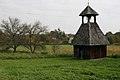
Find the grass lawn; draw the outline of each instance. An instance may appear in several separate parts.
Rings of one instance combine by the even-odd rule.
[[[66,57],[62,58],[50,58],[32,59],[13,59],[15,60],[9,59],[0,59],[0,80],[120,80],[120,58],[109,58],[93,60],[77,60],[71,57]]]
[[[11,52],[13,51],[8,52],[4,52],[0,53],[0,80],[120,80],[120,46],[118,46],[112,45],[108,46],[108,53],[109,59],[108,57],[103,59],[85,60],[78,60],[72,57],[73,55],[73,46],[69,45],[61,45],[57,51],[58,52],[53,54],[53,52],[50,45],[46,45],[47,49],[45,50],[40,50],[38,49],[35,54],[29,53],[29,50],[22,46],[18,47],[16,53]],[[42,52],[47,52],[47,54],[42,54]],[[110,58],[110,56],[113,57],[115,58]]]

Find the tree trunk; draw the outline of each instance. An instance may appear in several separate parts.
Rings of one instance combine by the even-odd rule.
[[[14,48],[13,52],[16,52],[17,46],[14,46],[13,50]]]
[[[33,53],[35,53],[36,47],[37,46],[33,46]]]
[[[33,46],[29,45],[30,49],[30,52],[33,53],[32,51],[32,47]]]

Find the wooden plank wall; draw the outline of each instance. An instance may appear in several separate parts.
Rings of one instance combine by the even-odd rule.
[[[93,59],[102,58],[107,56],[106,53],[107,53],[106,46],[107,45],[101,45],[97,46],[74,46],[74,57],[76,57],[82,59]]]

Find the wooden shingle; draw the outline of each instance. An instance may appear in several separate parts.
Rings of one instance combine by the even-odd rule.
[[[85,46],[94,45],[105,45],[109,44],[109,42],[106,38],[103,33],[100,29],[97,23],[93,23],[89,22],[91,23],[82,24],[78,31],[74,37],[73,41],[73,45],[87,45]]]

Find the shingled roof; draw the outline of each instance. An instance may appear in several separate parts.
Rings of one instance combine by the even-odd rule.
[[[103,33],[100,29],[97,23],[90,23],[92,22],[88,23],[82,24],[78,31],[74,37],[73,41],[73,45],[82,45],[86,46],[93,45],[105,45],[109,44],[109,42],[106,38]]]
[[[80,14],[79,16],[83,16],[92,15],[96,15],[94,16],[99,15],[99,14],[88,5]]]

